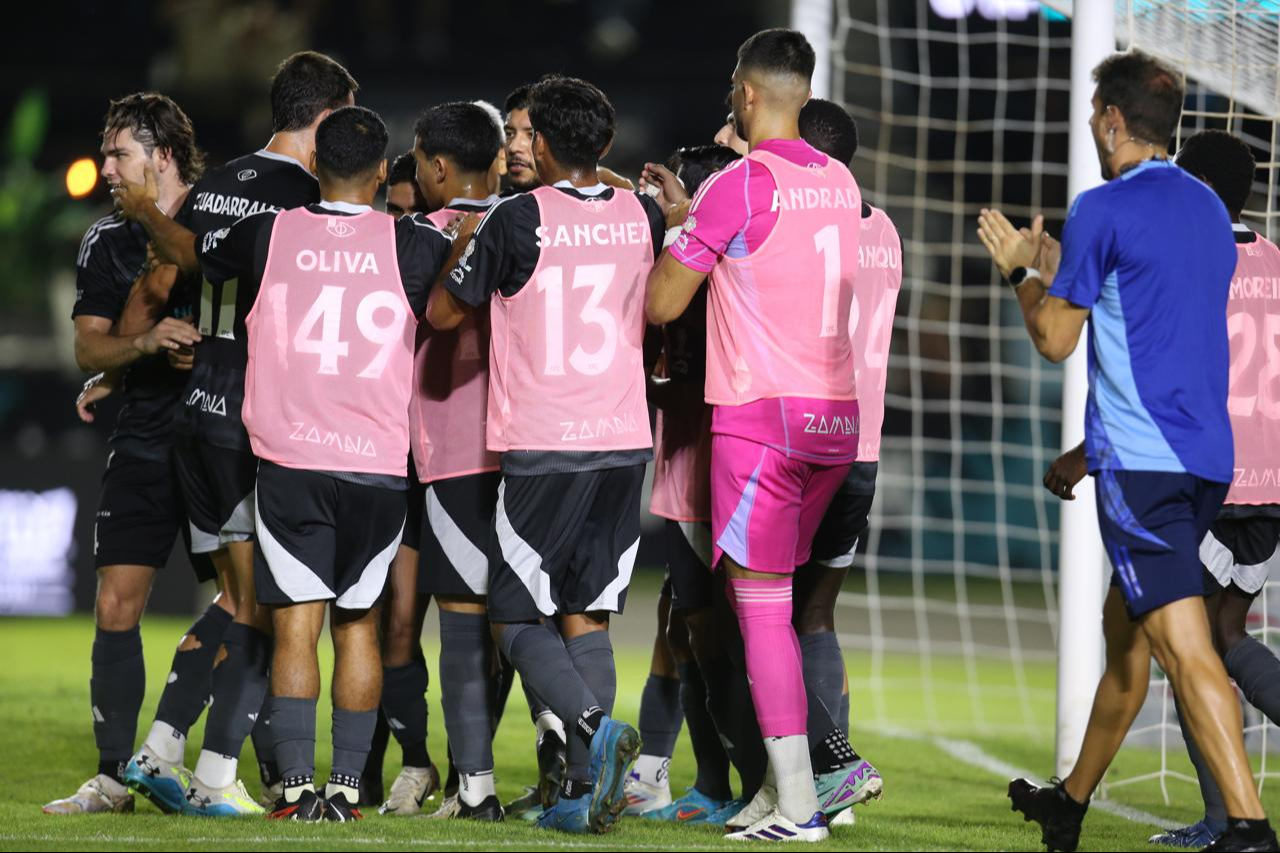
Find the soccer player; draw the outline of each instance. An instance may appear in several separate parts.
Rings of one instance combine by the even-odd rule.
[[[133,810],[134,800],[124,784],[124,766],[134,749],[138,715],[146,689],[139,622],[157,570],[165,564],[183,525],[181,501],[172,462],[170,425],[186,378],[167,364],[163,353],[194,344],[200,337],[190,325],[174,316],[187,313],[181,300],[165,301],[165,318],[144,334],[115,335],[131,287],[147,263],[146,232],[116,212],[96,222],[84,235],[77,259],[77,297],[74,309],[76,364],[88,371],[124,371],[124,403],[110,441],[112,451],[104,474],[94,538],[94,560],[98,575],[90,695],[99,760],[98,772],[69,797],[46,804],[44,812],[56,814]],[[204,166],[189,119],[172,99],[153,93],[138,93],[111,102],[102,132],[103,176],[113,189],[125,181],[142,182],[145,168],[154,170],[155,205],[175,213]],[[221,595],[187,633],[186,645],[216,644],[234,612],[234,601]],[[204,656],[203,690],[196,687],[197,703],[207,694],[212,647]]]
[[[658,411],[651,513],[665,519],[664,542],[670,592],[659,601],[659,634],[655,642],[654,663],[641,700],[640,730],[645,747],[628,781],[629,813],[686,824],[722,825],[746,803],[734,799],[729,778],[729,760],[708,707],[705,677],[691,646],[686,614],[694,612],[696,619],[712,606],[717,592],[711,568],[710,499],[711,409],[703,401],[706,366],[706,287],[702,287],[682,316],[662,326],[663,377],[651,381],[649,398]],[[739,157],[730,149],[717,144],[678,149],[668,164],[668,173],[687,193],[696,193],[706,179]],[[681,724],[681,713],[687,721],[697,767],[696,782],[683,796],[671,802],[667,768]],[[722,659],[711,664],[732,671]],[[670,240],[679,233],[679,227],[671,229]]]
[[[1179,120],[1184,91],[1178,74],[1139,50],[1108,57],[1094,71],[1096,86],[1090,123],[1106,184],[1077,197],[1064,227],[1061,252],[1041,251],[1043,220],[1038,216],[1024,234],[997,211],[982,211],[979,237],[1013,287],[1035,347],[1048,359],[1061,362],[1076,346],[1085,322],[1089,321],[1090,382],[1085,439],[1087,466],[1097,479],[1100,532],[1115,571],[1102,615],[1108,654],[1080,754],[1069,776],[1045,788],[1020,778],[1009,785],[1013,807],[1039,824],[1048,849],[1075,851],[1088,802],[1146,699],[1151,655],[1168,675],[1188,727],[1224,797],[1229,827],[1208,850],[1277,849],[1276,839],[1258,798],[1243,741],[1240,708],[1214,646],[1202,597],[1204,582],[1198,548],[1227,495],[1233,471],[1232,435],[1227,403],[1229,350],[1226,317],[1231,278],[1238,262],[1228,212],[1211,190],[1169,160],[1166,145]]]
[[[248,350],[243,418],[260,464],[256,492],[256,587],[259,600],[269,606],[276,640],[271,668],[270,718],[285,788],[271,817],[304,820],[358,820],[358,789],[377,716],[381,677],[377,632],[377,604],[405,525],[409,402],[415,329],[431,282],[448,253],[449,237],[429,224],[374,212],[370,205],[386,175],[387,130],[375,113],[357,106],[336,110],[316,128],[312,166],[320,182],[321,203],[285,212],[265,211],[203,236],[196,251],[209,280],[239,279]],[[315,647],[329,609],[335,650],[332,772],[323,798],[313,785],[319,670]]]
[[[741,628],[752,695],[776,787],[777,803],[767,816],[729,838],[816,841],[828,837],[827,821],[816,796],[806,733],[806,700],[799,646],[792,623],[792,574],[808,560],[816,526],[857,455],[858,410],[848,326],[860,240],[861,195],[849,170],[799,138],[799,112],[808,98],[815,56],[803,34],[777,28],[756,34],[740,46],[731,97],[736,128],[748,139],[750,154],[705,182],[690,211],[685,229],[651,274],[646,312],[652,323],[668,322],[681,314],[710,271],[706,400],[714,406],[711,471],[713,560],[727,574],[729,595]]]
[[[485,423],[488,388],[489,325],[487,312],[473,312],[453,331],[434,331],[426,323],[419,329],[410,417],[415,476],[425,487],[426,522],[418,592],[435,597],[439,611],[441,641],[439,677],[452,763],[460,775],[456,796],[447,801],[437,815],[495,821],[504,818],[494,787],[492,745],[495,690],[491,674],[495,657],[485,605],[488,582],[488,548],[500,480],[498,455],[485,447]],[[489,112],[476,103],[452,102],[428,109],[417,121],[413,154],[417,165],[417,181],[431,213],[424,218],[442,229],[460,215],[485,213],[498,199],[490,191],[490,174],[504,141]],[[398,785],[407,792],[413,779],[397,780],[384,812],[400,814],[415,811],[411,801],[396,797]],[[389,717],[397,713],[390,690],[384,690],[384,709]]]
[[[860,418],[858,458],[837,492],[815,534],[811,561],[796,575],[794,623],[800,644],[808,702],[808,731],[820,802],[829,820],[852,819],[848,807],[881,796],[883,781],[874,767],[855,753],[842,752],[848,734],[849,698],[843,658],[835,632],[834,618],[835,604],[861,538],[865,533],[875,491],[887,372],[887,356],[902,277],[900,236],[885,212],[863,202],[861,209],[861,236],[858,285],[855,291],[851,327]],[[858,146],[857,124],[843,107],[825,99],[811,98],[800,113],[799,125],[802,138],[838,162],[850,164]],[[838,728],[843,736],[827,737]]]
[[[395,158],[389,172],[385,195],[385,212],[393,216],[398,217],[419,212],[425,213],[428,209],[419,189],[415,177],[416,164],[412,152],[405,152]]]
[[[534,84],[525,84],[512,91],[504,103],[506,118],[504,123],[506,168],[507,172],[508,193],[522,193],[536,188],[542,184],[533,162],[533,132],[529,114],[529,98]]]
[[[420,669],[420,682],[425,692],[427,673],[420,642],[422,624],[429,601],[418,601],[418,577],[421,525],[415,521],[422,518],[424,490],[410,464],[407,519],[404,534],[391,568],[388,581],[389,596],[382,609],[382,651],[384,658],[383,690],[385,695],[389,678],[386,669],[388,651],[393,648],[404,648],[415,670]],[[416,183],[415,172],[416,166],[412,152],[405,152],[394,160],[389,172],[385,195],[385,212],[396,217],[426,211],[425,201]],[[361,780],[360,806],[380,807],[384,805],[383,762],[392,731],[385,715],[381,708],[369,755]],[[409,739],[411,744],[404,756],[403,767],[423,772],[411,774],[422,778],[413,780],[407,803],[398,795],[392,797],[406,804],[413,802],[415,811],[421,806],[416,800],[430,798],[439,785],[439,775],[427,754],[424,759],[417,757],[418,746],[426,750],[426,716],[424,699],[420,740]],[[404,631],[401,635],[392,635],[394,613],[401,617],[395,628]],[[415,720],[398,719],[398,723],[410,729]],[[403,768],[396,780],[407,775]],[[422,791],[421,780],[427,783]]]
[[[640,744],[635,729],[610,717],[617,682],[608,630],[609,614],[622,610],[639,540],[639,502],[645,464],[653,456],[645,400],[641,292],[664,231],[663,215],[651,198],[606,187],[598,181],[597,164],[612,141],[616,120],[609,100],[591,84],[572,78],[552,78],[536,84],[529,94],[528,113],[534,130],[533,159],[543,187],[496,203],[468,241],[465,226],[455,247],[456,265],[433,292],[428,317],[435,329],[454,329],[471,311],[489,305],[491,328],[487,447],[501,454],[502,479],[490,552],[488,611],[499,645],[535,693],[572,725],[565,782],[557,803],[539,818],[539,826],[570,832],[601,832],[610,828],[625,805],[622,787]],[[563,641],[540,623],[558,615]]]
[[[194,550],[205,552],[229,551],[226,585],[238,595],[234,624],[227,628],[213,672],[210,711],[202,750],[185,797],[176,801],[177,787],[169,781],[181,761],[186,733],[201,712],[204,695],[168,706],[163,698],[151,731],[125,773],[131,783],[165,809],[210,816],[261,813],[236,777],[240,749],[258,720],[266,693],[270,658],[270,613],[257,604],[254,582],[254,487],[258,464],[240,416],[247,356],[245,324],[252,302],[241,299],[241,281],[235,276],[217,280],[197,263],[196,235],[227,227],[246,215],[297,207],[318,200],[318,184],[308,167],[319,122],[336,108],[351,103],[358,86],[343,66],[323,54],[303,52],[284,59],[272,81],[270,93],[274,133],[266,147],[209,172],[196,186],[175,218],[166,217],[151,201],[150,185],[130,184],[120,193],[122,210],[145,226],[160,253],[199,283],[197,325],[202,334],[177,424],[178,470],[190,516]],[[270,739],[262,722],[255,740],[269,797],[280,780],[268,759]],[[185,675],[175,662],[176,684]]]
[[[1206,602],[1214,644],[1229,674],[1249,700],[1274,722],[1280,719],[1280,662],[1269,648],[1247,634],[1246,621],[1250,607],[1266,581],[1280,541],[1280,496],[1274,484],[1255,476],[1255,472],[1280,468],[1273,444],[1268,437],[1269,427],[1260,382],[1268,367],[1268,359],[1253,357],[1249,342],[1254,339],[1250,329],[1261,323],[1279,295],[1255,283],[1280,279],[1280,249],[1239,221],[1255,176],[1255,161],[1247,143],[1223,130],[1208,130],[1188,138],[1177,155],[1178,164],[1213,187],[1232,218],[1238,258],[1227,309],[1232,363],[1240,366],[1230,387],[1239,392],[1228,397],[1235,452],[1235,475],[1225,503],[1200,546],[1200,558],[1206,567]],[[1152,844],[1200,848],[1212,843],[1226,828],[1226,811],[1221,794],[1190,735],[1183,731],[1198,776],[1206,810],[1204,820],[1151,837]],[[1088,473],[1084,444],[1061,456],[1045,475],[1045,486],[1064,499],[1074,499],[1072,489]]]

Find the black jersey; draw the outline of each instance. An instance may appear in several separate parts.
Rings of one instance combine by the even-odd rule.
[[[77,290],[72,317],[93,316],[106,318],[114,324],[119,320],[133,284],[145,266],[148,237],[142,226],[114,213],[96,222],[83,236],[76,262]],[[110,442],[114,451],[125,455],[160,461],[167,459],[175,412],[187,375],[171,368],[163,354],[142,357],[127,368],[124,376],[122,393],[123,403]],[[170,316],[183,316],[188,310],[180,294],[174,293],[166,309]]]
[[[207,273],[188,279],[188,293],[202,338],[196,349],[195,365],[187,385],[177,429],[216,446],[248,452],[249,442],[240,417],[247,352],[238,276],[211,276]],[[260,212],[276,212],[319,202],[319,183],[298,160],[263,150],[231,161],[206,173],[195,185],[175,220],[196,234],[198,246],[205,236]]]

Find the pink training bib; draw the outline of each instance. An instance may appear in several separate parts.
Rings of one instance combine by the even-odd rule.
[[[407,414],[412,380],[415,325],[399,274],[394,218],[373,210],[354,216],[326,216],[300,208],[279,213],[274,223],[261,288],[246,321],[249,342],[242,416],[256,456],[292,468],[405,476],[409,441]]]
[[[859,269],[850,316],[850,332],[853,351],[861,427],[857,460],[861,462],[878,462],[884,414],[884,400],[887,376],[887,361],[897,300],[902,281],[901,242],[895,227],[885,212],[873,207],[871,216],[861,219],[861,240],[859,248]]]
[[[579,199],[550,186],[532,191],[539,206],[541,226],[526,238],[537,241],[541,252],[533,277],[511,298],[496,294],[491,303],[491,324],[488,447],[496,452],[517,449],[571,451],[634,449],[652,446],[647,410],[642,350],[645,284],[653,262],[653,244],[646,213],[633,193],[617,192],[609,199]]]
[[[1255,242],[1238,244],[1238,264],[1232,281],[1227,310],[1227,326],[1230,339],[1230,359],[1228,409],[1234,437],[1235,463],[1233,481],[1225,502],[1229,504],[1280,504],[1280,250],[1270,241],[1258,234]]]
[[[861,194],[848,168],[829,160],[826,166],[799,166],[765,150],[755,150],[748,157],[769,169],[778,185],[774,203],[779,219],[764,244],[743,258],[721,257],[710,275],[706,401],[716,405],[736,406],[767,398],[788,397],[835,400],[856,399],[854,358],[848,332],[861,235]]]
[[[488,305],[468,313],[457,329],[445,332],[435,330],[427,323],[419,324],[414,365],[414,383],[410,406],[411,434],[414,460],[418,478],[424,483],[499,469],[498,455],[486,449],[486,417],[488,394],[490,322]],[[459,212],[445,208],[427,215],[429,221],[443,229]]]

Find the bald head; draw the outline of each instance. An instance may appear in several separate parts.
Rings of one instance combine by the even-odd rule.
[[[743,138],[748,138],[752,124],[761,121],[768,124],[795,122],[810,93],[811,78],[815,65],[815,54],[805,36],[796,30],[776,28],[759,32],[743,43],[738,52],[738,63],[733,75],[732,102],[735,122]]]

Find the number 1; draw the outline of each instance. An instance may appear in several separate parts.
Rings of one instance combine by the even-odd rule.
[[[823,298],[820,337],[832,337],[838,333],[838,302],[840,286],[841,258],[838,226],[833,224],[824,227],[814,235],[815,248],[823,258],[824,272]]]

